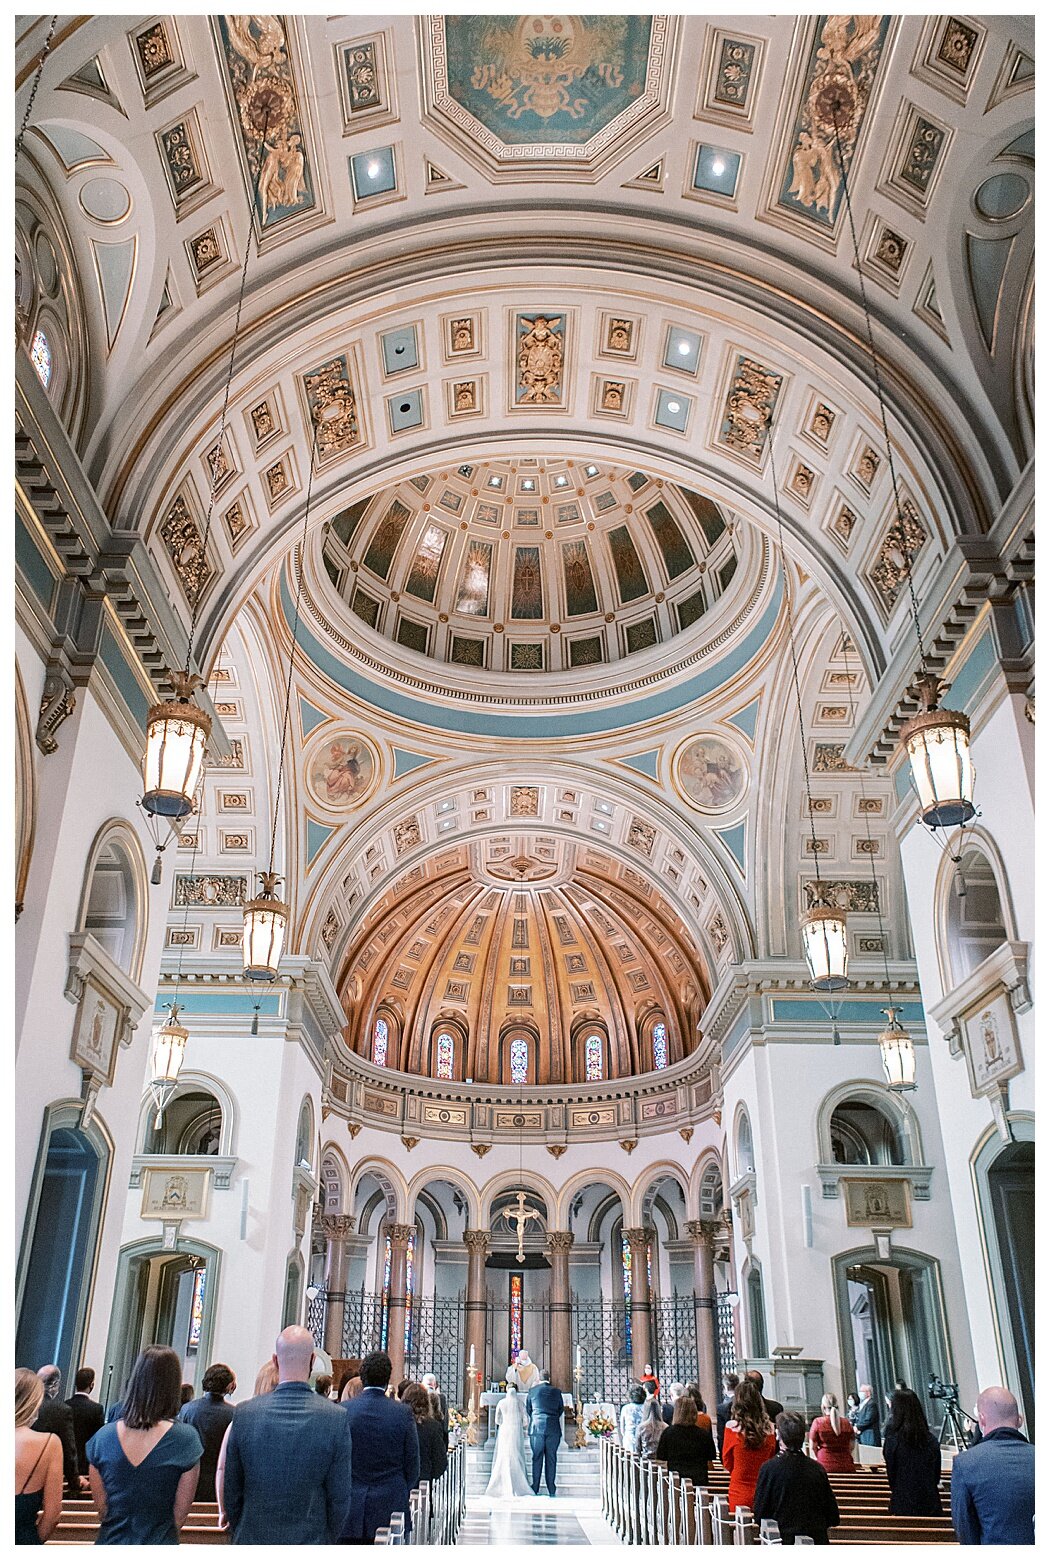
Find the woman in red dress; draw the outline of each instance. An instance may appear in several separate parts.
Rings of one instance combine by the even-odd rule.
[[[752,1381],[744,1380],[736,1387],[723,1439],[722,1462],[730,1476],[728,1492],[728,1506],[731,1513],[739,1506],[752,1507],[759,1470],[776,1452],[776,1439],[760,1393]]]
[[[828,1473],[853,1472],[856,1466],[852,1454],[852,1446],[855,1436],[854,1427],[847,1418],[840,1413],[836,1396],[828,1392],[821,1400],[821,1416],[815,1419],[810,1427],[809,1437],[812,1454]]]

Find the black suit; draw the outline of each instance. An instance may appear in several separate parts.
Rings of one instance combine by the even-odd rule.
[[[216,1473],[218,1457],[226,1431],[234,1416],[234,1409],[221,1394],[208,1393],[183,1406],[179,1415],[180,1421],[193,1425],[200,1437],[203,1447],[195,1499],[202,1501],[214,1501],[216,1497]]]
[[[731,1394],[720,1400],[717,1406],[716,1415],[716,1438],[719,1457],[721,1460],[724,1432],[730,1416],[733,1398]]]
[[[752,1508],[755,1522],[770,1518],[778,1522],[783,1544],[794,1544],[796,1535],[807,1535],[817,1544],[828,1544],[828,1527],[839,1524],[840,1514],[827,1473],[819,1463],[799,1452],[782,1452],[762,1465],[759,1471]]]
[[[776,1416],[784,1412],[783,1405],[776,1400],[767,1399],[763,1396],[763,1401],[767,1415],[771,1423],[775,1425]]]
[[[87,1442],[105,1422],[105,1414],[101,1404],[90,1398],[88,1393],[77,1392],[66,1402],[72,1414],[75,1443],[80,1474],[85,1477],[88,1472],[88,1464],[85,1450]]]
[[[68,1404],[57,1399],[45,1397],[36,1420],[31,1428],[36,1431],[56,1434],[60,1440],[63,1452],[63,1475],[66,1488],[69,1493],[79,1493],[79,1468],[73,1414]]]
[[[532,1486],[535,1493],[539,1493],[540,1476],[543,1472],[549,1496],[554,1497],[558,1449],[562,1439],[562,1416],[564,1409],[563,1395],[548,1383],[539,1383],[530,1389],[526,1401],[532,1457]]]

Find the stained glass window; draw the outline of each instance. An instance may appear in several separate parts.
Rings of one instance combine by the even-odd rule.
[[[624,1325],[626,1350],[630,1353],[632,1348],[631,1315],[632,1275],[632,1256],[629,1241],[622,1234],[621,1242],[622,1278],[625,1310]]]
[[[519,1036],[511,1040],[510,1051],[510,1062],[511,1082],[516,1083],[526,1083],[528,1074],[528,1043],[523,1037]]]
[[[436,1038],[436,1076],[440,1079],[453,1079],[454,1049],[454,1042],[452,1034],[444,1030]]]
[[[388,1022],[380,1016],[375,1023],[373,1041],[373,1063],[378,1066],[386,1066],[389,1033]]]
[[[49,388],[52,372],[52,355],[49,342],[43,330],[38,329],[33,338],[30,349],[30,356],[39,378],[45,389]]]
[[[202,1266],[196,1270],[194,1276],[190,1315],[190,1323],[187,1346],[190,1350],[199,1348],[203,1321],[203,1311],[206,1275],[206,1268]]]
[[[380,1348],[386,1350],[388,1341],[388,1327],[390,1283],[392,1256],[392,1247],[391,1236],[387,1234],[385,1244],[385,1249],[382,1294]]]
[[[509,1356],[512,1361],[516,1358],[522,1347],[523,1301],[523,1273],[511,1273],[509,1284],[509,1313],[510,1323]]]
[[[663,1070],[668,1064],[668,1049],[666,1024],[662,1020],[654,1024],[652,1032],[653,1058],[654,1068]]]
[[[585,1078],[588,1082],[601,1080],[603,1076],[603,1062],[602,1039],[598,1033],[592,1033],[585,1039]]]

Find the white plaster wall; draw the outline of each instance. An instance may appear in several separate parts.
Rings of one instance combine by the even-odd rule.
[[[724,1123],[730,1135],[731,1183],[736,1181],[735,1126],[739,1105],[747,1105],[754,1140],[757,1199],[752,1255],[761,1263],[769,1348],[796,1344],[805,1358],[824,1359],[826,1389],[841,1395],[855,1386],[843,1379],[831,1260],[840,1253],[871,1245],[870,1231],[847,1227],[843,1198],[825,1200],[815,1170],[818,1160],[817,1118],[822,1098],[849,1080],[884,1080],[878,1045],[816,1045],[779,1041],[751,1047],[725,1079]],[[935,1167],[929,1202],[912,1201],[914,1228],[893,1233],[894,1244],[939,1259],[951,1347],[964,1398],[975,1382],[960,1264],[956,1247],[929,1051],[918,1047],[917,1091],[908,1098],[920,1122],[925,1162]],[[747,1301],[743,1277],[747,1251],[735,1220],[734,1231],[741,1343],[747,1342]],[[802,1186],[812,1187],[813,1247],[804,1244]]]

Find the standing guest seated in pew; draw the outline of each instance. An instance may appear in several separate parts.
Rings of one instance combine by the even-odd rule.
[[[734,1394],[741,1378],[735,1373],[730,1372],[723,1376],[724,1395],[716,1406],[716,1442],[720,1459],[722,1454],[724,1430],[730,1416]]]
[[[951,1482],[952,1523],[961,1544],[1034,1544],[1035,1449],[1020,1431],[1021,1417],[1016,1399],[1005,1387],[997,1386],[983,1390],[977,1400],[977,1416],[982,1438],[979,1444],[959,1453],[953,1462]]]
[[[713,1432],[712,1421],[698,1384],[694,1382],[686,1385],[685,1392],[692,1397],[697,1409],[697,1423],[701,1428],[705,1427]]]
[[[215,1480],[216,1498],[219,1510],[219,1528],[226,1529],[229,1525],[225,1511],[223,1498],[226,1460],[230,1431],[228,1425],[221,1443],[216,1467]],[[259,1370],[254,1384],[252,1396],[257,1398],[273,1392],[278,1382],[278,1372],[272,1356]]]
[[[826,1472],[855,1472],[852,1451],[855,1432],[851,1423],[841,1415],[835,1394],[824,1394],[821,1403],[821,1416],[815,1419],[809,1428],[810,1451]]]
[[[75,1374],[73,1395],[66,1401],[72,1415],[79,1473],[82,1480],[86,1480],[88,1472],[86,1453],[86,1443],[105,1421],[105,1415],[101,1403],[91,1397],[95,1382],[95,1371],[90,1367],[81,1367]]]
[[[730,1418],[723,1437],[722,1461],[730,1476],[728,1491],[728,1506],[731,1513],[739,1506],[751,1506],[761,1465],[776,1455],[776,1438],[766,1413],[763,1400],[757,1387],[750,1379],[744,1379],[735,1391]]]
[[[854,1426],[857,1432],[859,1444],[877,1446],[881,1444],[879,1410],[870,1384],[861,1384],[860,1389],[860,1404],[853,1419]]]
[[[780,1450],[778,1454],[759,1469],[752,1507],[755,1522],[773,1518],[778,1524],[783,1544],[794,1544],[797,1536],[808,1536],[816,1544],[829,1544],[828,1528],[840,1523],[840,1513],[827,1473],[820,1464],[804,1455],[802,1449],[806,1431],[805,1422],[800,1415],[782,1412],[776,1419],[776,1435]]]
[[[893,1393],[883,1444],[883,1454],[891,1495],[888,1509],[892,1516],[940,1516],[943,1510],[939,1488],[941,1469],[940,1445],[930,1431],[920,1400],[910,1389],[904,1388]]]
[[[771,1424],[775,1424],[776,1418],[783,1411],[783,1406],[778,1400],[766,1398],[763,1393],[764,1379],[762,1372],[756,1369],[750,1369],[745,1374],[745,1379],[754,1384],[762,1398],[766,1412]]]
[[[64,1479],[67,1494],[77,1496],[81,1488],[73,1414],[68,1405],[59,1399],[62,1377],[57,1365],[49,1364],[40,1368],[37,1373],[44,1387],[43,1399],[33,1428],[39,1432],[56,1434],[62,1446]]]
[[[176,1544],[196,1492],[202,1442],[193,1426],[178,1422],[181,1405],[181,1361],[173,1349],[151,1345],[141,1352],[127,1382],[120,1418],[98,1430],[86,1446],[92,1497],[101,1518],[98,1544]]]
[[[216,1471],[219,1455],[229,1426],[233,1418],[234,1409],[225,1399],[236,1390],[237,1383],[233,1372],[226,1364],[214,1363],[206,1371],[202,1380],[203,1396],[184,1405],[179,1416],[181,1422],[192,1425],[200,1436],[204,1450],[201,1460],[196,1500],[210,1502],[216,1500]]]
[[[667,1464],[670,1471],[692,1481],[695,1487],[708,1485],[709,1466],[716,1456],[709,1418],[704,1414],[706,1425],[699,1425],[695,1398],[686,1390],[675,1399],[673,1423],[662,1432],[655,1456]]]
[[[433,1413],[431,1395],[421,1383],[409,1382],[401,1399],[412,1411],[415,1422],[419,1445],[419,1476],[416,1484],[424,1480],[432,1484],[445,1473],[448,1463],[448,1436],[440,1420]]]
[[[620,1439],[622,1447],[627,1451],[635,1453],[638,1451],[638,1433],[643,1411],[648,1398],[642,1385],[634,1385],[629,1389],[628,1402],[622,1406],[620,1414]]]
[[[341,1408],[353,1433],[352,1499],[339,1542],[355,1544],[374,1544],[377,1529],[387,1526],[394,1512],[406,1513],[406,1539],[410,1531],[409,1494],[419,1481],[419,1441],[411,1408],[386,1395],[392,1368],[389,1354],[375,1351],[364,1358],[361,1368],[362,1392]]]
[[[49,1431],[38,1431],[32,1427],[44,1398],[44,1384],[35,1373],[27,1369],[15,1369],[15,1544],[42,1544],[51,1536],[61,1516],[63,1472],[63,1453],[59,1436]]]
[[[642,1408],[642,1413],[638,1428],[637,1446],[638,1454],[644,1458],[656,1457],[657,1447],[666,1427],[659,1401],[655,1395],[650,1395]]]

